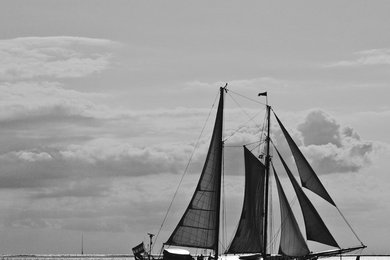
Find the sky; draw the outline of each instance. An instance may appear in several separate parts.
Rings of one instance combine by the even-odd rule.
[[[256,93],[268,91],[268,101],[316,170],[327,189],[360,238],[368,247],[363,253],[388,254],[390,203],[389,185],[390,151],[390,72],[390,1],[198,1],[66,0],[5,0],[0,3],[0,254],[39,253],[80,253],[82,233],[85,253],[131,253],[131,248],[143,240],[147,243],[147,232],[158,233],[173,196],[193,151],[197,147],[188,170],[157,240],[155,250],[168,238],[190,199],[207,150],[219,87],[227,83],[230,91],[226,96],[225,136],[228,137],[225,168],[232,167],[225,177],[227,223],[225,240],[229,240],[238,220],[243,192],[243,165],[237,159],[242,151],[234,147],[257,139],[264,115],[264,106],[239,95],[265,103]],[[337,240],[343,245],[359,245],[354,236],[343,230],[334,217],[327,220],[336,227]],[[287,149],[273,117],[273,137],[285,153]],[[319,201],[319,211],[330,216],[326,205]]]

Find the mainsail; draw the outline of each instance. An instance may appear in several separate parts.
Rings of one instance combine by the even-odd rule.
[[[263,212],[264,204],[265,167],[244,145],[245,175],[245,190],[243,207],[236,233],[226,253],[230,254],[243,253],[258,253],[263,252],[263,225],[264,217],[262,213]]]
[[[305,240],[300,230],[291,208],[282,187],[278,177],[274,168],[273,169],[275,178],[278,192],[279,196],[281,216],[281,235],[279,249],[279,253],[283,255],[294,257],[298,257],[308,255],[310,252],[307,245]]]
[[[306,230],[306,235],[308,240],[316,241],[324,244],[339,248],[339,246],[331,234],[323,221],[317,211],[312,204],[301,188],[296,180],[282,157],[277,149],[275,148],[291,182],[296,193],[299,201],[304,219]]]
[[[179,223],[165,244],[210,249],[218,250],[219,225],[220,205],[221,175],[222,153],[223,103],[223,94],[224,88],[221,88],[221,93],[212,137],[206,159],[197,187],[189,205]]]
[[[318,177],[315,173],[311,166],[306,159],[279,119],[275,113],[274,114],[287,141],[291,150],[298,169],[299,174],[301,179],[302,186],[310,190],[323,198],[333,205],[336,206],[334,202],[320,181]]]

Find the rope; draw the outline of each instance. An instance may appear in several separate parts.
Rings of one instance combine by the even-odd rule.
[[[245,127],[246,127],[246,124],[251,121],[253,121],[254,118],[258,116],[257,115],[261,114],[259,113],[257,113],[257,114],[253,116],[240,127],[236,129],[233,133],[226,137],[223,141],[224,142],[228,140],[232,137],[238,132]]]
[[[364,245],[364,244],[358,236],[357,234],[352,227],[343,214],[340,209],[336,206],[336,208],[338,211],[340,215],[341,215],[345,222],[351,230],[357,239],[361,244],[363,247]]]
[[[174,201],[178,192],[178,191],[187,172],[190,164],[195,153],[199,145],[200,140],[206,127],[208,121],[210,117],[212,111],[215,105],[219,92],[218,93],[215,98],[206,120],[204,124],[200,134],[197,139],[196,143],[193,149],[188,162],[182,175],[178,185],[173,196],[163,220],[158,232],[155,237],[154,242],[152,246],[152,250],[163,227],[167,218]]]
[[[249,119],[250,117],[250,116],[243,108],[233,97],[233,96],[229,94],[231,93],[228,93],[230,97],[239,108],[241,108],[241,109],[248,117]]]
[[[268,104],[261,102],[260,102],[256,100],[245,96],[233,91],[229,89],[228,91],[233,93],[239,96],[249,100],[255,103],[263,105],[267,106],[266,105]]]
[[[236,129],[233,133],[228,136],[223,140],[224,142],[231,138],[233,136],[243,128],[246,127],[247,124],[252,121],[254,122],[254,118],[255,118],[262,112],[257,113],[253,116],[250,116],[240,104],[234,99],[232,95],[230,95],[231,90],[227,90],[229,91],[228,93],[230,97],[234,102],[242,111],[249,119],[249,120],[245,122],[242,126]],[[237,94],[238,95],[242,96],[243,95]],[[263,128],[264,130],[264,125]],[[259,103],[258,101],[257,103]],[[261,102],[260,104],[262,104]]]

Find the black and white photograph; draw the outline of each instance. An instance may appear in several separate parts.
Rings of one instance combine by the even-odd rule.
[[[388,260],[390,255],[390,1],[380,0],[293,0],[158,1],[126,0],[1,0],[0,9],[0,260],[317,260]]]

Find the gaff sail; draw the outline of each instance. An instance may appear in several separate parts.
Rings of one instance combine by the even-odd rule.
[[[263,253],[263,226],[264,218],[263,214],[265,189],[264,190],[265,182],[265,167],[244,145],[245,173],[245,188],[244,201],[241,215],[235,235],[229,247],[225,252],[229,254],[244,253]]]

